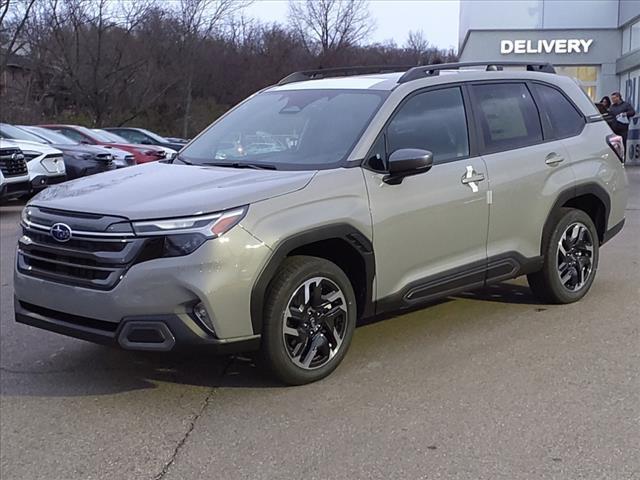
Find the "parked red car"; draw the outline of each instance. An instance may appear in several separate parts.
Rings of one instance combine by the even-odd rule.
[[[146,145],[114,142],[112,137],[85,127],[76,125],[62,125],[50,124],[48,125],[40,125],[41,127],[50,129],[58,132],[80,143],[100,145],[108,147],[112,147],[127,151],[133,154],[137,164],[144,163],[166,159],[166,154],[164,150],[153,146]]]

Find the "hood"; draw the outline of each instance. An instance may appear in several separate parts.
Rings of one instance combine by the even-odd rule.
[[[8,145],[12,146],[16,146],[20,148],[23,152],[33,151],[42,154],[63,154],[60,150],[52,147],[46,144],[16,139],[11,139],[9,144],[6,139],[0,139],[0,146]]]
[[[78,179],[49,187],[31,200],[30,205],[70,211],[90,213],[116,215],[135,220],[178,217],[210,213],[252,203],[292,192],[304,188],[314,176],[315,171],[280,171],[190,166],[153,162],[133,167],[112,171]]]
[[[111,153],[111,151],[105,150],[96,145],[74,144],[76,145],[68,144],[50,144],[50,146],[60,150],[64,153],[88,153],[94,155],[107,153]]]
[[[160,147],[154,145],[132,144],[128,144],[110,143],[108,144],[101,144],[106,147],[121,148],[134,148],[143,152],[150,151],[154,151],[158,152],[163,151]]]

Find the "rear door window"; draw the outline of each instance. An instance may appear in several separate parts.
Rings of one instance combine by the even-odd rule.
[[[478,84],[472,86],[481,135],[486,153],[491,153],[524,147],[542,142],[543,138],[541,122],[536,105],[525,83],[513,83],[491,84]]]
[[[537,99],[542,115],[546,116],[551,132],[545,132],[545,137],[551,140],[571,137],[579,134],[583,129],[586,122],[584,117],[568,99],[558,90],[549,86],[538,84],[533,84],[533,89]]]

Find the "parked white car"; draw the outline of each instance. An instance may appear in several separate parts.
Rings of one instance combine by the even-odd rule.
[[[28,170],[24,157],[19,147],[13,143],[8,141],[3,141],[0,147],[0,201],[6,200],[24,195],[30,191],[30,186]]]
[[[20,148],[27,164],[30,184],[30,192],[36,192],[45,188],[49,185],[60,183],[66,181],[66,170],[62,152],[45,144],[21,140],[13,139],[10,143]],[[0,148],[9,142],[5,139],[0,139]]]

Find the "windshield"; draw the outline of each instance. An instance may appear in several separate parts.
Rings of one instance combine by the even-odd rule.
[[[32,126],[25,126],[21,128],[29,131],[35,135],[42,138],[50,143],[62,145],[78,145],[78,142],[75,141],[66,136],[55,131],[44,128]]]
[[[168,142],[166,138],[162,137],[155,133],[147,130],[145,129],[138,129],[139,132],[141,132],[156,141],[157,142],[164,143]]]
[[[7,124],[0,124],[0,137],[8,139],[13,139],[27,141],[39,143],[47,143],[46,141],[39,137],[29,132],[15,126]]]
[[[242,104],[208,129],[181,151],[180,158],[195,164],[263,165],[279,169],[318,169],[335,168],[346,158],[388,93],[384,91],[362,90],[299,90],[266,92],[259,94]]]
[[[99,141],[109,143],[115,143],[128,144],[129,141],[117,135],[107,131],[100,129],[92,129],[93,134]]]

